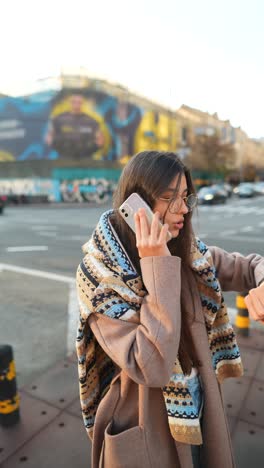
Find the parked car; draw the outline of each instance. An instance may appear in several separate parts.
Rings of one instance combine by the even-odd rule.
[[[222,183],[213,184],[213,187],[217,187],[221,190],[224,190],[227,194],[228,198],[232,196],[233,192],[233,188],[232,187],[229,183],[224,182]]]
[[[226,203],[228,196],[226,191],[216,185],[212,186],[206,187],[204,187],[199,190],[197,194],[199,204],[209,204]]]
[[[244,183],[240,183],[237,187],[235,187],[233,191],[237,195],[241,198],[250,198],[255,196],[256,194],[255,188],[253,183],[249,182],[242,182]]]
[[[0,195],[0,214],[2,214],[4,210],[5,205],[7,200],[7,197],[3,195]]]
[[[258,181],[260,182],[255,182],[254,185],[254,189],[257,195],[264,195],[264,181]]]

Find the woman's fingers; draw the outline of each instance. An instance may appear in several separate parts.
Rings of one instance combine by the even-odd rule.
[[[263,320],[264,318],[264,289],[259,287],[257,287],[249,292],[249,294],[252,299],[255,311],[258,317],[258,320]]]
[[[140,258],[148,257],[153,256],[170,256],[171,254],[168,248],[166,241],[166,235],[168,231],[168,226],[166,225],[160,228],[159,219],[159,213],[155,214],[150,227],[149,222],[144,209],[140,209],[135,216],[135,220],[137,237],[137,245]]]
[[[253,320],[257,320],[257,315],[254,308],[251,297],[248,294],[244,299],[250,316]]]
[[[141,237],[141,241],[145,243],[146,243],[149,237],[150,231],[150,230],[147,219],[146,214],[144,209],[140,209],[138,213],[139,213],[140,223]]]
[[[134,218],[136,234],[136,245],[138,246],[140,244],[141,240],[141,232],[140,221],[139,214],[137,213],[135,213]]]
[[[250,315],[252,319],[257,320],[264,320],[264,304],[262,301],[262,297],[259,297],[258,291],[257,287],[256,289],[252,289],[249,293],[245,298],[245,302],[247,306]]]
[[[167,241],[168,226],[169,225],[165,223],[162,227],[161,230],[159,237],[159,243],[166,243]]]
[[[159,236],[160,230],[160,229],[159,212],[155,212],[155,214],[154,214],[151,226],[150,235],[150,241],[152,244],[157,242]]]

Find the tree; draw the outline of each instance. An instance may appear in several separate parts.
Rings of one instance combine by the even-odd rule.
[[[236,152],[232,144],[226,143],[222,143],[217,135],[208,136],[206,135],[200,135],[195,137],[194,142],[190,146],[191,151],[185,160],[190,169],[207,171],[211,173],[218,173],[225,177],[227,173],[235,167]]]

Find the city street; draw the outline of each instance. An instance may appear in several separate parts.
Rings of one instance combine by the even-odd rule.
[[[39,446],[43,447],[45,436],[49,441],[49,434],[55,419],[58,426],[62,410],[67,408],[64,423],[68,419],[67,429],[77,426],[76,431],[81,434],[74,449],[78,452],[79,446],[83,455],[86,444],[86,435],[82,425],[77,394],[78,390],[74,350],[74,340],[78,311],[76,302],[74,280],[77,266],[82,257],[81,246],[87,241],[101,213],[111,206],[90,207],[86,204],[76,206],[54,205],[7,207],[3,216],[0,217],[0,271],[1,285],[0,294],[1,314],[0,343],[13,345],[17,370],[17,382],[22,395],[25,411],[30,411],[30,396],[38,404],[49,403],[51,410],[46,422],[47,432]],[[264,255],[264,198],[258,198],[242,200],[234,198],[223,205],[209,206],[199,206],[198,213],[194,214],[193,222],[196,234],[208,245],[216,245],[228,251],[238,251],[244,254],[255,252]],[[235,316],[235,293],[227,293],[225,297],[233,321]],[[251,351],[255,369],[260,356],[261,345],[256,344],[258,351]],[[16,467],[15,460],[20,461],[14,455],[4,463],[3,468]],[[88,466],[88,454],[76,467]],[[230,424],[234,424],[234,414],[232,409],[229,415]],[[38,449],[31,440],[29,444],[30,452]],[[17,443],[18,454],[22,456],[21,441]],[[0,465],[8,457],[0,452]],[[38,468],[48,466],[53,468],[52,462],[43,465],[38,462]],[[244,397],[248,387],[243,383],[242,393]],[[35,468],[33,456],[31,465],[29,461],[25,466]],[[250,367],[250,356],[246,355],[246,360]],[[263,370],[259,380],[263,379],[264,364],[263,360]],[[246,374],[246,378],[252,377],[254,374]],[[260,332],[253,323],[256,333]],[[24,436],[27,442],[31,438]]]
[[[1,273],[1,313],[5,316],[4,325],[0,331],[0,342],[5,340],[13,345],[17,354],[16,358],[20,385],[30,380],[73,349],[74,334],[69,335],[68,341],[72,338],[72,347],[67,341],[69,319],[74,326],[77,314],[74,298],[74,279],[77,266],[82,257],[81,247],[88,239],[101,213],[111,206],[90,207],[86,204],[69,207],[67,205],[7,207],[4,215],[0,217],[0,263],[13,267],[14,271],[6,270]],[[254,252],[264,255],[264,242],[263,238],[264,222],[264,198],[259,197],[249,200],[231,199],[226,204],[211,206],[199,206],[194,214],[193,221],[195,232],[208,245],[216,245],[228,251],[238,251],[245,255]],[[226,303],[232,310],[235,306],[235,293],[225,293]],[[39,343],[32,357],[32,337]],[[17,329],[20,329],[19,340],[17,338]],[[40,272],[36,277],[36,270]],[[53,278],[52,274],[59,275]]]

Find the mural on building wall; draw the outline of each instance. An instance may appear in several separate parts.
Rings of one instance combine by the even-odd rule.
[[[60,201],[60,184],[58,180],[38,178],[25,178],[17,179],[0,179],[0,190],[1,194],[6,195],[9,200],[16,199],[21,199],[22,201],[27,197],[35,197],[46,196],[49,201]]]
[[[73,160],[77,163],[91,159],[96,161],[120,161],[125,163],[132,154],[147,149],[176,150],[177,132],[177,126],[175,118],[165,109],[159,112],[147,109],[134,104],[132,98],[118,98],[100,91],[88,88],[80,91],[68,90],[38,93],[24,98],[16,98],[6,97],[0,98],[0,161],[16,161],[54,159]]]
[[[116,186],[116,182],[112,180],[108,180],[104,178],[92,178],[65,180],[51,179],[26,178],[24,179],[0,179],[0,193],[6,196],[9,203],[31,203],[35,201],[66,202],[78,202],[76,203],[90,202],[98,204],[104,203],[109,200],[112,196]]]

